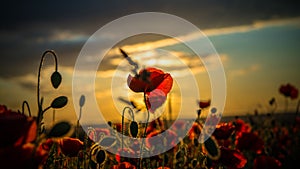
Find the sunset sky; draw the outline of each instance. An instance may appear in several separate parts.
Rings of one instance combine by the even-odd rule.
[[[66,107],[56,111],[56,120],[67,119],[72,121],[76,120],[73,102],[78,106],[78,100],[72,101],[72,79],[75,62],[84,44],[92,34],[109,22],[123,16],[139,12],[163,12],[175,15],[187,20],[197,26],[208,38],[218,53],[223,64],[227,82],[227,94],[226,103],[223,115],[235,115],[253,113],[255,109],[262,113],[268,112],[271,108],[267,103],[272,97],[276,98],[278,105],[278,113],[284,110],[284,98],[278,91],[280,85],[290,83],[300,89],[300,19],[299,2],[291,1],[232,1],[173,1],[150,1],[131,3],[120,1],[93,1],[87,4],[81,1],[69,3],[57,1],[37,2],[39,3],[21,2],[16,5],[12,2],[1,5],[0,49],[1,53],[0,82],[0,104],[4,104],[13,110],[21,109],[22,101],[27,100],[33,113],[37,111],[36,96],[37,72],[41,55],[46,49],[54,49],[58,56],[59,70],[63,77],[62,85],[56,90],[52,89],[49,79],[54,68],[52,59],[46,58],[42,72],[41,94],[45,99],[45,108],[57,95],[67,95],[70,101]],[[189,65],[196,78],[201,97],[191,100],[191,105],[196,106],[196,99],[210,99],[210,84],[208,75],[200,60],[195,58],[194,54],[181,43],[177,42],[172,38],[155,35],[141,35],[124,40],[118,44],[105,57],[98,70],[95,88],[97,100],[103,114],[108,120],[121,121],[115,109],[126,105],[122,102],[116,104],[106,99],[120,92],[120,96],[124,96],[122,89],[127,91],[125,82],[129,72],[115,79],[114,78],[116,68],[126,67],[126,62],[118,52],[117,48],[120,47],[129,53],[132,58],[139,62],[146,61],[142,64],[150,67],[153,62],[171,67],[176,67],[183,63]],[[174,111],[179,111],[177,105],[180,101],[180,93],[175,83],[171,99],[174,106]],[[92,123],[95,117],[89,116],[88,99],[83,110],[83,119]],[[190,43],[199,43],[199,35],[195,34],[185,35]],[[116,79],[124,79],[119,83],[123,86],[114,89],[115,93],[111,93],[111,87]],[[289,102],[289,111],[295,111],[297,99]],[[99,46],[105,43],[111,37],[107,36],[99,41]],[[172,59],[164,50],[171,51],[176,57]],[[47,120],[51,121],[51,110],[45,114]],[[184,76],[185,71],[179,72],[174,76]],[[183,86],[189,86],[186,82]]]

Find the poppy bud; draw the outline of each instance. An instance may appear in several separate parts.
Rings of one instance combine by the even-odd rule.
[[[204,147],[207,152],[207,153],[209,157],[210,158],[214,160],[215,160],[219,159],[220,155],[220,148],[219,150],[218,145],[216,141],[211,137],[209,137],[204,143]]]
[[[59,72],[55,71],[51,76],[51,82],[52,86],[56,89],[58,88],[61,82],[62,78]]]
[[[138,131],[138,126],[137,122],[133,121],[131,122],[129,128],[130,126],[130,133],[132,137],[137,137]]]

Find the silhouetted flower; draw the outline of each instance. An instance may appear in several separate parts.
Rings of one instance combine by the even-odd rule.
[[[166,73],[163,72],[163,71],[156,68],[145,68],[147,69],[142,69],[139,73],[133,77],[130,75],[128,76],[127,83],[130,89],[135,92],[143,92],[147,95],[146,99],[146,103],[149,110],[152,113],[165,102],[167,94],[169,93],[172,87],[173,83],[173,79],[170,74]]]
[[[231,136],[235,129],[235,126],[231,123],[219,123],[216,127],[214,131],[213,136],[217,139],[227,139]]]
[[[160,130],[164,130],[164,124],[162,120],[161,121],[159,117],[158,119],[151,121],[148,125],[148,127],[146,131],[146,134],[148,134],[154,130],[158,129]]]
[[[77,156],[79,151],[83,149],[83,142],[76,138],[72,138],[67,137],[63,138],[62,138],[58,140],[58,143],[60,147],[63,154],[70,157],[75,157]]]
[[[249,124],[245,123],[242,119],[237,118],[233,123],[235,127],[236,135],[238,136],[242,134],[244,132],[250,132],[251,126],[250,128]]]
[[[257,157],[254,159],[254,164],[253,169],[277,169],[281,168],[281,164],[282,165],[280,161],[272,157],[264,155]]]
[[[0,153],[1,164],[1,168],[24,168],[37,169],[44,164],[48,156],[49,151],[45,150],[41,145],[38,146],[36,150],[35,149],[35,144],[29,143],[25,143],[25,144],[17,146],[11,147],[11,146],[3,148],[1,148]],[[32,153],[35,151],[35,153],[36,154]]]
[[[298,96],[298,89],[292,85],[288,83],[288,84],[285,85],[281,85],[279,89],[279,92],[285,96],[286,97],[290,97],[292,99],[296,99]]]
[[[220,147],[221,153],[221,157],[217,161],[224,165],[229,169],[236,169],[243,168],[247,162],[247,160],[246,158],[240,151],[231,149],[222,146]]]
[[[177,120],[173,123],[174,129],[175,130],[183,130],[185,128],[186,122],[187,121],[181,120]]]
[[[242,151],[243,150],[250,150],[256,152],[258,154],[260,154],[264,148],[264,143],[263,141],[258,135],[251,132],[244,132],[237,138],[236,143],[236,148]]]
[[[174,131],[170,130],[163,131],[159,130],[154,130],[146,136],[146,143],[147,147],[154,147],[158,145],[166,146],[164,144],[164,140],[166,141],[165,143],[169,146],[175,146],[176,144],[177,139],[177,135]],[[153,138],[154,137],[156,138]]]
[[[132,149],[128,148],[119,148],[115,156],[116,159],[119,163],[123,160],[121,160],[122,158],[126,160],[129,159],[135,155],[135,153]]]
[[[105,128],[96,128],[95,127],[94,132],[90,132],[89,137],[92,141],[94,137],[96,140],[97,141],[101,135],[104,135],[109,136],[110,134],[110,130]]]
[[[0,106],[0,135],[5,137],[0,138],[0,147],[10,146],[14,145],[15,146],[19,146],[21,145],[32,141],[35,140],[37,128],[36,120],[32,117],[28,117],[19,113],[12,111],[7,109],[6,106]]]
[[[202,109],[208,108],[210,106],[211,102],[211,100],[200,100],[199,103],[199,107]]]
[[[29,168],[36,169],[40,167],[45,161],[48,156],[48,149],[44,149],[41,143],[37,147],[31,142],[34,142],[36,138],[37,127],[35,119],[7,109],[7,107],[3,105],[0,105],[0,135],[3,136],[0,140],[0,150],[1,168]]]
[[[112,168],[110,169],[136,169],[136,167],[130,163],[128,162],[123,162],[117,165],[112,166]]]
[[[115,126],[116,130],[121,133],[122,131],[122,123],[116,123]],[[124,129],[126,128],[125,124],[123,125]]]

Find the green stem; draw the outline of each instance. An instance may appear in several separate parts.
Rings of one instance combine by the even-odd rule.
[[[55,64],[55,71],[57,71],[58,64],[57,63],[57,57],[56,53],[52,50],[46,50],[43,54],[41,58],[38,71],[38,75],[37,90],[37,102],[38,108],[37,125],[38,125],[37,130],[37,138],[39,137],[41,121],[42,119],[43,113],[44,112],[49,109],[47,107],[43,112],[42,106],[43,99],[40,98],[40,85],[41,71],[43,64],[45,56],[47,56],[48,53],[53,54],[50,56],[53,56]]]
[[[50,55],[54,57],[55,65],[55,71],[57,71],[58,64],[57,63],[57,57],[56,53],[52,50],[48,50],[44,52],[41,58],[38,72],[38,76],[37,89],[37,102],[39,106],[40,100],[40,84],[41,68],[42,70],[43,62],[46,55],[47,57],[48,52],[49,53],[53,55]]]
[[[144,145],[146,134],[147,129],[149,120],[149,116],[150,116],[149,110],[146,100],[146,94],[144,91],[144,102],[146,107],[147,113],[147,118],[145,127],[142,140],[140,154],[139,168],[141,169],[142,167],[142,155],[144,147]]]
[[[297,105],[296,110],[296,114],[298,114],[300,105],[300,101],[299,99]]]
[[[129,111],[133,121],[134,121],[134,115],[132,109],[129,107],[125,107],[122,112],[122,125],[121,129],[122,127],[121,131],[122,133],[121,132],[122,136],[121,140],[122,138],[121,143],[122,141],[121,146],[123,152],[124,142],[124,116],[126,109],[129,109]]]
[[[288,107],[288,98],[286,96],[285,101],[285,113],[287,113]]]
[[[22,114],[24,114],[24,106],[26,105],[28,111],[29,117],[31,117],[31,113],[29,105],[27,101],[23,101],[22,106]]]
[[[82,112],[82,106],[80,106],[80,111],[76,126],[75,137],[78,138],[79,138],[79,131],[80,123],[79,123],[81,118]]]
[[[55,117],[56,113],[55,109],[53,109],[52,120],[52,125],[54,125],[55,121]]]

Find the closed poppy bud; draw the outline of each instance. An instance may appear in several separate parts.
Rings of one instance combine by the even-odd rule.
[[[138,133],[138,126],[137,122],[133,121],[131,122],[129,128],[130,126],[130,133],[132,137],[136,137]]]
[[[218,145],[216,141],[213,137],[209,137],[204,143],[204,148],[206,151],[209,158],[215,160],[219,159],[220,155],[220,150]]]
[[[62,78],[59,72],[55,71],[51,76],[51,82],[52,86],[56,89],[58,88],[62,80]]]

